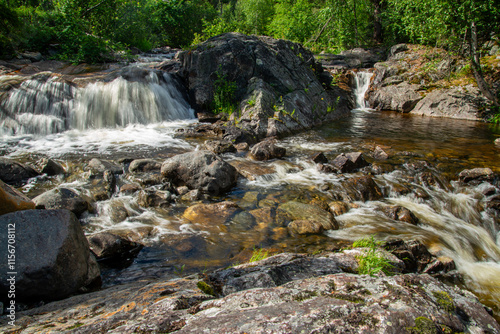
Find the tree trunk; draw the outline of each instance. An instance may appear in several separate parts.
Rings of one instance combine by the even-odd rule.
[[[470,60],[473,71],[474,76],[478,85],[478,87],[481,93],[496,106],[500,106],[496,96],[489,86],[485,80],[481,69],[479,53],[477,51],[477,35],[476,26],[475,22],[472,22],[471,27],[470,50]]]
[[[381,0],[371,0],[373,4],[374,8],[373,17],[374,15],[374,31],[373,38],[376,43],[379,44],[383,43],[382,25],[381,20],[381,12],[382,8]]]

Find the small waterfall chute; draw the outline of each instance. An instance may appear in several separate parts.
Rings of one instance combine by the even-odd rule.
[[[364,71],[354,72],[354,82],[353,93],[355,100],[355,110],[368,111],[373,110],[368,107],[367,102],[365,99],[365,95],[369,88],[371,78],[374,74],[371,72]]]

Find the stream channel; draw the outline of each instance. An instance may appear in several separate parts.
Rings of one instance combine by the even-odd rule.
[[[487,205],[491,192],[487,184],[463,185],[458,182],[458,172],[468,168],[487,167],[500,174],[500,148],[493,143],[500,135],[500,128],[477,122],[432,118],[369,110],[359,98],[363,90],[357,93],[358,105],[348,118],[279,140],[278,144],[288,150],[284,159],[261,162],[250,160],[245,153],[223,154],[223,159],[255,171],[250,179],[240,176],[237,186],[222,197],[208,199],[208,204],[225,200],[235,202],[240,208],[227,217],[219,213],[196,222],[187,221],[182,214],[193,202],[178,201],[167,208],[143,208],[138,205],[136,197],[117,193],[111,199],[95,202],[95,212],[83,216],[82,223],[86,234],[107,231],[122,235],[145,245],[138,257],[124,267],[102,269],[105,286],[154,277],[172,277],[227,266],[247,260],[254,248],[264,248],[271,253],[288,251],[316,253],[325,250],[336,250],[359,238],[374,235],[377,240],[401,239],[422,241],[432,253],[453,258],[458,269],[466,278],[466,287],[478,295],[483,302],[498,311],[500,304],[500,219]],[[85,167],[91,158],[107,159],[117,162],[123,158],[153,158],[160,162],[171,156],[201,148],[204,140],[178,137],[175,130],[197,123],[193,113],[168,75],[145,67],[136,65],[97,75],[98,79],[90,79],[86,76],[73,76],[70,83],[59,75],[44,73],[29,77],[1,76],[0,82],[12,81],[15,86],[4,101],[0,122],[0,154],[22,162],[35,162],[45,156],[62,163],[68,172],[66,176],[51,177],[43,176],[33,179],[21,190],[31,197],[60,185],[92,196],[93,184]],[[291,236],[276,214],[277,206],[289,201],[324,203],[344,201],[350,210],[336,217],[341,229],[327,231],[320,235]],[[333,174],[319,172],[310,157],[321,151],[331,161],[340,153],[361,152],[372,166],[357,173]],[[370,174],[383,193],[382,199],[363,201],[345,186],[348,179]],[[416,225],[390,219],[383,212],[383,208],[391,205],[402,206],[412,211],[419,221]],[[128,183],[140,183],[145,181],[126,173],[118,176],[118,187]],[[390,155],[386,160],[374,160],[373,153],[377,145]],[[125,217],[117,221],[111,218],[117,206],[126,211]]]

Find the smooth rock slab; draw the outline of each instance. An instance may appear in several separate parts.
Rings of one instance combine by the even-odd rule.
[[[230,292],[221,299],[207,294],[210,290],[205,282],[211,278],[204,275],[194,275],[187,278],[164,281],[144,281],[114,287],[82,296],[77,296],[18,313],[15,327],[8,327],[5,318],[0,321],[0,330],[8,334],[21,333],[49,333],[70,331],[76,333],[190,333],[318,333],[431,333],[435,332],[500,333],[500,326],[472,293],[445,285],[428,275],[407,274],[388,277],[382,276],[373,277],[342,272],[353,261],[352,256],[329,252],[320,258],[296,254],[282,254],[260,261],[220,271],[218,275],[229,280],[220,280],[223,289],[232,279],[262,272],[263,277],[254,276],[256,284],[250,284],[247,289]],[[421,323],[425,323],[431,331],[419,331]]]
[[[7,266],[7,260],[0,262],[0,290],[3,297],[8,288],[7,284],[8,272],[16,271],[16,301],[29,300],[55,300],[67,297],[87,285],[100,279],[100,274],[95,258],[91,255],[88,242],[85,237],[79,221],[74,214],[67,210],[24,210],[0,216],[0,244],[5,246],[0,248],[0,255],[3,259],[7,259],[8,229],[15,226],[15,232],[10,234],[15,237],[15,270]]]

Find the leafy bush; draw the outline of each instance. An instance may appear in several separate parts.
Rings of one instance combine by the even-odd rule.
[[[236,86],[236,82],[228,81],[220,69],[216,73],[216,79],[214,82],[214,104],[213,109],[215,113],[226,113],[230,115],[236,110],[235,98]]]

